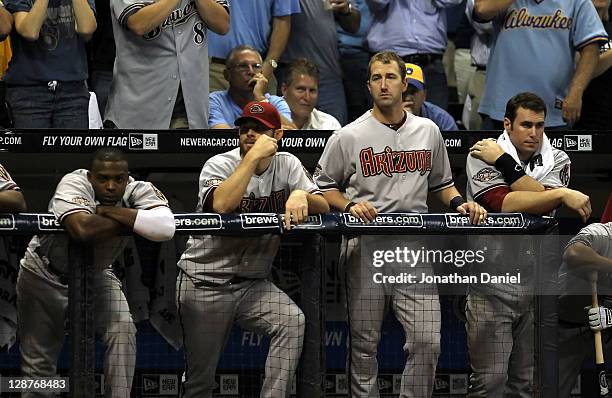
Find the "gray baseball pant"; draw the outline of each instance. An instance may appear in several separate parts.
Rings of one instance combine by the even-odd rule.
[[[44,278],[21,267],[17,281],[17,299],[22,375],[26,377],[55,377],[57,370],[57,363],[63,342],[68,301],[68,287],[54,284]],[[121,283],[109,268],[95,274],[95,322],[96,332],[101,338],[106,348],[104,358],[105,398],[129,398],[132,384],[136,358],[136,331],[126,299],[121,289]],[[53,397],[54,393],[22,393],[23,398],[46,397]]]
[[[305,319],[301,310],[286,294],[267,279],[259,279],[216,287],[205,286],[200,282],[192,279],[181,271],[177,280],[177,298],[183,334],[186,359],[186,378],[183,387],[183,397],[190,398],[194,397],[203,398],[211,397],[215,384],[215,370],[234,323],[245,329],[271,337],[270,346],[265,365],[265,376],[260,397],[273,398],[285,398],[290,389],[301,352],[304,337]]]

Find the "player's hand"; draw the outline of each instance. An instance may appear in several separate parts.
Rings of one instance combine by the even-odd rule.
[[[272,156],[277,152],[278,148],[278,144],[276,139],[272,137],[262,134],[257,139],[251,148],[247,153],[245,157],[249,156],[258,161]]]
[[[367,201],[361,201],[355,205],[350,208],[350,214],[356,217],[365,222],[369,222],[373,221],[376,217],[378,213],[376,209],[372,205],[372,204]]]
[[[469,214],[470,222],[475,225],[479,225],[486,219],[487,215],[487,211],[482,206],[475,202],[468,202],[458,206],[456,210],[461,214]]]
[[[486,140],[481,140],[474,144],[470,149],[470,154],[474,157],[481,160],[490,165],[495,165],[496,160],[505,153],[501,147],[495,140],[489,139],[484,139]]]
[[[308,202],[307,198],[308,194],[306,191],[300,190],[294,190],[290,195],[285,205],[285,229],[290,230],[292,223],[296,225],[301,223],[305,220],[308,215]]]
[[[562,109],[562,115],[563,119],[567,124],[571,126],[579,120],[581,114],[582,100],[582,96],[569,93],[565,98],[563,102]]]
[[[265,99],[265,95],[267,91],[268,84],[268,80],[263,73],[256,73],[249,82],[249,86],[253,88],[253,92],[255,99],[260,100]]]
[[[330,0],[331,8],[334,12],[337,12],[341,14],[346,14],[350,11],[349,5],[349,1],[347,0]]]
[[[612,324],[612,310],[608,308],[601,306],[594,308],[590,306],[584,308],[587,310],[588,322],[591,331],[595,332],[603,330],[609,328]]]
[[[577,212],[581,217],[582,221],[586,223],[592,212],[590,200],[589,196],[586,195],[581,192],[567,188],[558,188],[563,190],[563,194],[562,201],[564,205]]]
[[[414,114],[414,100],[412,99],[406,99],[406,100],[402,102],[402,106],[405,111],[411,114]]]

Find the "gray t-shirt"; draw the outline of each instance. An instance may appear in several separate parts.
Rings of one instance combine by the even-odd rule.
[[[404,212],[427,213],[427,192],[436,192],[454,185],[449,161],[445,145],[439,129],[431,120],[408,114],[404,124],[396,131],[379,122],[368,110],[364,115],[336,132],[329,139],[315,172],[315,180],[322,191],[331,190],[339,190],[345,192],[348,198],[356,203],[367,199],[379,212]]]
[[[194,279],[210,281],[216,283],[223,283],[235,276],[250,278],[266,278],[269,272],[280,243],[280,236],[266,234],[246,237],[211,235],[190,236],[186,249],[178,263],[178,267]],[[284,212],[286,202],[291,192],[298,189],[313,193],[320,193],[309,174],[294,155],[284,152],[277,152],[268,168],[260,175],[252,175],[237,212],[242,213],[279,213]],[[214,190],[224,181],[232,175],[241,162],[240,149],[236,149],[214,156],[206,162],[200,174],[197,212],[212,211],[210,204]]]
[[[47,234],[40,236],[34,236],[29,244],[24,257],[21,261],[22,267],[52,282],[61,284],[68,271],[67,256],[67,251],[69,239],[67,234]],[[87,169],[78,169],[64,176],[58,185],[54,195],[49,204],[48,209],[60,224],[68,215],[80,212],[95,214],[99,203],[96,199],[93,188],[87,177]],[[124,194],[120,202],[115,206],[137,209],[150,209],[161,206],[168,206],[167,200],[162,193],[149,182],[135,181],[131,177]],[[111,266],[113,262],[122,251],[126,242],[127,237],[115,236],[94,244],[94,261],[97,271]]]

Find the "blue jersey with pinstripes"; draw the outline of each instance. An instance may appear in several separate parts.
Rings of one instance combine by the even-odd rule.
[[[565,124],[562,118],[561,104],[566,95],[575,70],[574,63],[575,53],[589,43],[606,40],[607,34],[593,5],[591,0],[515,0],[508,9],[493,20],[494,28],[494,41],[487,68],[487,77],[485,90],[479,111],[496,120],[503,120],[507,101],[516,94],[527,91],[532,92],[544,99],[547,109],[546,126],[560,126]]]

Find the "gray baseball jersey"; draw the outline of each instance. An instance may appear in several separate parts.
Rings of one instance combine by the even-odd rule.
[[[199,14],[195,0],[181,0],[178,8],[171,13],[162,24],[143,36],[137,36],[128,29],[127,22],[129,17],[144,7],[156,2],[152,0],[111,0],[111,11],[114,36],[116,44],[116,56],[112,82],[105,116],[120,128],[163,129],[169,128],[172,114],[179,87],[181,88],[190,129],[202,129],[208,127],[208,104],[209,78],[207,26]],[[228,0],[214,0],[224,6],[229,11]]]
[[[67,273],[67,257],[68,238],[67,234],[34,236],[29,244],[24,257],[21,262],[21,266],[43,277],[52,282],[62,284],[62,277]],[[49,204],[49,212],[53,213],[57,220],[61,223],[68,215],[80,212],[95,214],[97,202],[93,188],[87,177],[87,169],[78,169],[64,176],[58,185],[54,195]],[[139,209],[149,209],[161,206],[169,206],[163,194],[148,182],[136,181],[131,178],[121,201],[117,206]],[[115,236],[94,245],[94,258],[96,269],[100,270],[109,267],[115,259],[122,251],[126,241],[125,237]]]
[[[436,192],[454,185],[449,161],[445,145],[439,129],[431,120],[408,114],[405,123],[396,131],[382,124],[368,111],[355,121],[335,132],[328,141],[314,175],[315,181],[322,191],[331,190],[344,191],[349,199],[355,202],[367,200],[380,212],[412,212],[423,213],[427,212],[427,192]]]
[[[188,241],[187,248],[178,263],[179,267],[192,278],[222,283],[235,276],[254,278],[266,278],[279,246],[280,237],[271,235],[255,236],[247,238],[212,235],[191,236]],[[284,152],[277,152],[270,165],[262,175],[253,175],[237,211],[241,213],[253,212],[260,213],[279,213],[284,212],[286,201],[293,190],[300,189],[312,193],[321,193],[301,163],[294,155]],[[212,211],[208,203],[212,198],[213,191],[234,172],[241,160],[240,149],[236,149],[217,155],[208,160],[202,169],[199,180],[199,196],[197,212]]]

